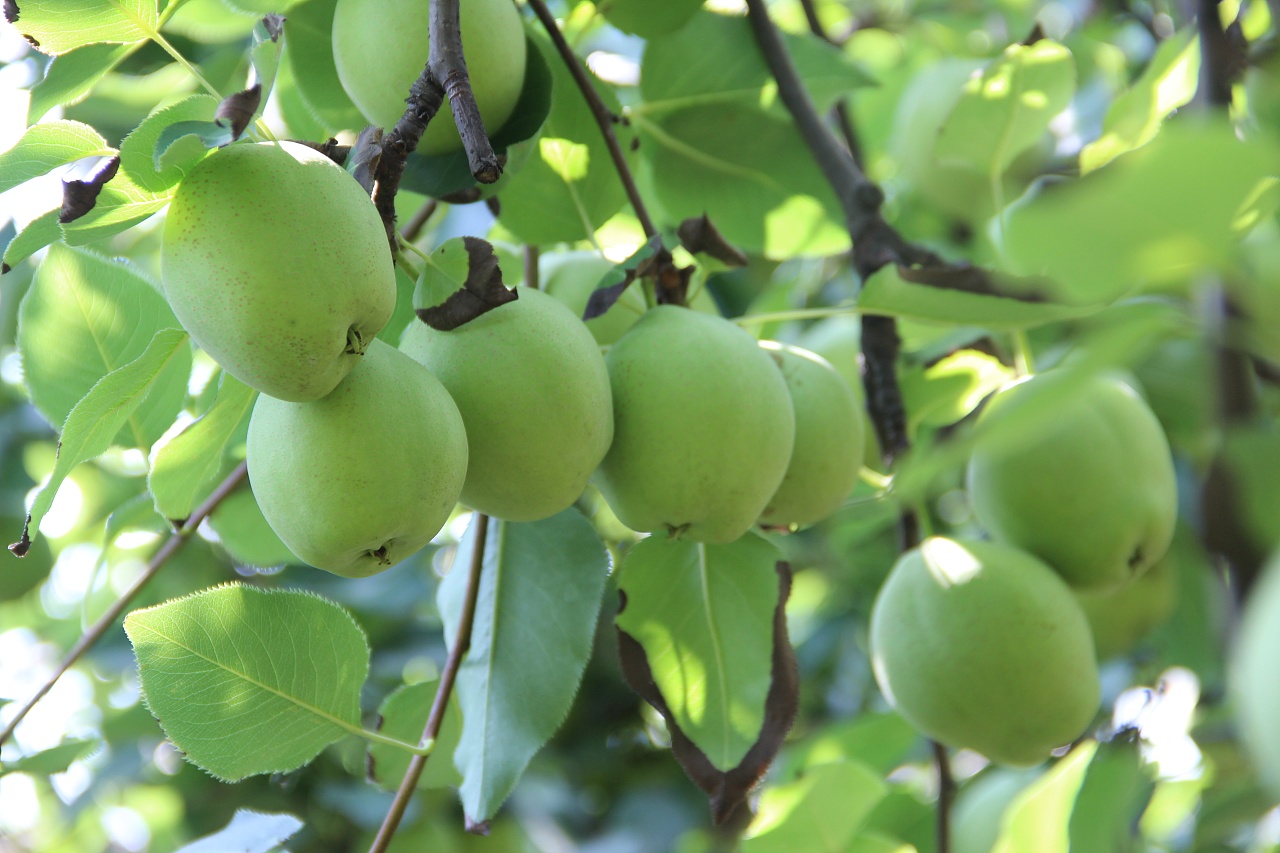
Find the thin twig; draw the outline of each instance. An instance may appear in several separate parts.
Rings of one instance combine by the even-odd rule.
[[[428,199],[424,205],[417,211],[401,231],[401,238],[407,242],[414,242],[421,233],[426,224],[436,211],[439,203],[436,199]]]
[[[187,542],[203,520],[213,512],[244,480],[247,474],[246,464],[242,462],[223,480],[177,531],[172,534],[150,559],[143,573],[80,638],[75,645],[65,656],[57,669],[32,698],[27,701],[0,734],[0,744],[4,743],[14,732],[19,724],[56,683],[116,622],[125,609],[145,586]]]
[[[935,831],[936,853],[949,853],[951,847],[950,814],[956,791],[956,784],[951,771],[947,747],[936,741],[931,741],[938,773],[938,804]]]
[[[1202,55],[1198,96],[1211,107],[1228,108],[1232,100],[1232,72],[1231,47],[1220,19],[1218,10],[1219,0],[1196,0],[1197,20]]]
[[[420,743],[437,738],[459,669],[470,646],[481,572],[486,548],[489,516],[476,512],[475,519],[477,526],[469,568],[469,572],[463,607],[456,635],[441,676],[440,683]],[[368,853],[385,853],[415,792],[418,781],[430,756],[414,756],[410,761],[408,768],[391,806]]]
[[[651,239],[658,231],[644,204],[613,127],[618,118],[609,110],[595,89],[585,69],[564,37],[543,0],[528,0],[528,4],[533,10],[545,28],[577,83],[600,129],[627,195],[646,236]]]
[[[527,243],[524,247],[523,258],[524,284],[531,289],[540,289],[541,284],[539,278],[539,246]]]

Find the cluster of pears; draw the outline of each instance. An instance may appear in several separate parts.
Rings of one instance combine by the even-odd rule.
[[[877,681],[901,713],[924,733],[948,746],[972,748],[999,763],[1018,766],[1034,765],[1084,732],[1096,713],[1100,695],[1095,638],[1081,600],[1097,604],[1107,596],[1126,596],[1170,547],[1176,519],[1176,487],[1170,448],[1161,426],[1140,396],[1119,377],[1057,369],[1012,383],[993,395],[979,421],[982,433],[968,466],[968,489],[975,516],[995,541],[931,538],[899,559],[876,599],[871,622],[871,652]],[[1169,578],[1167,566],[1152,577]]]

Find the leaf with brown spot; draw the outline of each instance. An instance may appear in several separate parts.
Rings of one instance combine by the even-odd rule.
[[[346,170],[350,173],[367,193],[372,194],[374,187],[376,174],[381,160],[382,152],[383,129],[371,124],[362,130],[348,153],[345,165]]]
[[[94,207],[98,197],[106,183],[115,177],[119,170],[120,156],[112,156],[100,169],[86,180],[63,181],[63,198],[58,220],[62,224],[70,223],[90,212]]]
[[[215,115],[215,121],[224,121],[228,122],[233,134],[233,139],[238,139],[252,120],[260,105],[261,101],[262,89],[260,84],[256,84],[246,89],[235,93],[223,99],[218,108]]]
[[[482,239],[465,236],[462,240],[468,255],[468,271],[462,289],[455,291],[442,303],[429,308],[418,308],[415,313],[421,320],[438,331],[451,331],[500,306],[516,300],[519,296],[514,289],[508,289],[503,283],[499,262],[491,244]]]
[[[19,19],[20,14],[18,6],[15,0],[3,0],[3,13],[5,20],[11,23],[17,23]]]
[[[731,267],[742,267],[747,265],[749,260],[745,253],[729,242],[716,228],[707,215],[703,213],[702,217],[692,217],[683,221],[677,229],[677,234],[684,248],[694,254],[703,253],[722,262]]]
[[[589,297],[582,319],[586,321],[602,316],[616,303],[628,286],[637,279],[651,272],[654,262],[660,255],[668,253],[660,235],[655,235],[623,263],[618,265],[603,278],[600,285]]]
[[[267,13],[261,20],[261,24],[272,42],[277,42],[283,30],[283,26],[286,20],[285,16],[278,13]]]

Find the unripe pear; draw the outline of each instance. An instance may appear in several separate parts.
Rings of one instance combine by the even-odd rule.
[[[949,746],[970,748],[1001,764],[1026,767],[1043,761],[1053,749],[1076,739],[1091,722],[1100,702],[1100,684],[1086,618],[1060,577],[1032,555],[1001,544],[932,537],[900,558],[879,593],[872,611],[870,647],[874,671],[881,689],[904,717],[926,735]]]
[[[1274,797],[1280,798],[1280,679],[1277,675],[1277,651],[1280,647],[1280,555],[1272,557],[1248,595],[1229,665],[1229,696],[1234,707],[1239,739],[1262,781]]]
[[[795,416],[795,434],[793,450],[782,484],[770,500],[759,521],[766,525],[808,525],[824,519],[838,509],[855,487],[862,464],[865,440],[860,402],[845,381],[830,363],[805,349],[764,340],[760,346],[777,359],[788,388]]]
[[[360,360],[367,345],[389,320],[396,301],[394,269],[383,225],[367,194],[354,179],[325,156],[295,142],[230,145],[201,161],[182,181],[167,214],[161,256],[163,290],[174,312],[196,342],[229,373],[247,384],[280,400],[313,401],[329,393]]]
[[[464,504],[492,516],[511,521],[534,521],[564,510],[577,499],[608,448],[614,432],[609,377],[597,343],[581,321],[558,301],[539,291],[519,287],[517,300],[499,307],[451,331],[441,332],[415,320],[402,336],[401,350],[428,368],[448,389],[462,414],[470,445],[470,465],[460,499]]]
[[[267,522],[288,547],[306,563],[346,577],[367,577],[400,562],[427,544],[448,520],[460,493],[468,462],[467,439],[461,416],[447,391],[429,371],[389,345],[374,339],[360,364],[327,396],[314,402],[288,402],[261,395],[255,404],[246,441],[249,480]]]
[[[725,319],[664,304],[648,312],[610,350],[606,359],[613,388],[615,434],[613,443],[596,476],[596,482],[616,516],[633,530],[655,532],[713,544],[736,540],[754,524],[781,483],[793,449],[795,420],[786,383],[775,362],[750,335]]]
[[[1173,613],[1177,596],[1177,577],[1172,560],[1172,554],[1168,554],[1146,572],[1118,590],[1106,592],[1076,591],[1076,596],[1089,621],[1098,661],[1103,661],[1131,650],[1154,629],[1165,622]]]
[[[339,79],[353,102],[371,122],[389,131],[403,115],[411,86],[424,70],[429,54],[429,0],[339,0],[334,11],[333,40],[334,60]],[[527,47],[520,16],[512,0],[461,0],[459,11],[462,40],[471,87],[487,133],[492,135],[507,121],[519,99],[524,83]],[[417,150],[435,156],[463,149],[447,96],[437,114],[430,122]]]
[[[1166,553],[1172,539],[1176,518],[1176,484],[1169,444],[1157,419],[1133,388],[1111,375],[1080,377],[1066,371],[1051,371],[1007,385],[990,400],[980,420],[988,431],[973,453],[968,468],[968,489],[976,517],[994,537],[1026,550],[1048,563],[1076,588],[1096,590],[1116,589],[1139,575]]]

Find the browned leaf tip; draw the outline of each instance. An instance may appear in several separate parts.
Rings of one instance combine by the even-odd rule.
[[[19,19],[20,12],[17,3],[13,0],[3,0],[3,13],[5,20],[11,23],[16,23]]]
[[[233,133],[233,139],[238,139],[252,120],[260,105],[262,92],[261,85],[255,83],[252,87],[235,93],[223,99],[215,114],[215,121],[230,127]]]
[[[1042,279],[1016,279],[1006,276],[1000,276],[989,270],[980,267],[960,265],[942,265],[938,266],[909,267],[898,266],[899,277],[908,282],[979,295],[1011,299],[1033,303],[1040,303],[1052,301],[1049,291],[1049,283]]]
[[[679,727],[655,682],[643,648],[640,643],[621,629],[617,629],[622,673],[630,686],[663,716],[671,738],[673,754],[691,780],[709,797],[713,821],[720,826],[745,816],[739,810],[746,808],[746,798],[762,777],[780,749],[798,711],[799,679],[796,659],[788,637],[785,618],[785,606],[790,594],[792,573],[787,562],[777,562],[776,569],[779,579],[779,598],[774,610],[771,684],[766,698],[764,722],[756,741],[738,765],[727,771],[720,771]],[[620,610],[625,609],[626,601],[624,593]]]
[[[9,545],[8,548],[17,558],[25,557],[29,551],[31,545],[31,541],[29,537],[29,527],[31,519],[30,514],[26,518],[20,540]]]
[[[374,187],[376,174],[381,160],[383,132],[381,127],[370,125],[361,131],[347,155],[346,168],[368,194],[372,194]]]
[[[282,31],[286,17],[278,13],[268,13],[260,20],[272,42],[277,42]]]
[[[1038,21],[1031,31],[1020,43],[1022,46],[1030,46],[1042,40],[1046,37],[1041,25]]]
[[[683,221],[677,229],[677,234],[683,246],[691,253],[704,253],[732,267],[742,267],[747,265],[749,260],[745,253],[732,244],[721,234],[705,214],[700,217],[692,217]]]
[[[597,288],[589,297],[582,319],[586,321],[602,316],[616,303],[628,286],[640,277],[653,274],[656,269],[655,262],[664,257],[669,261],[670,255],[665,248],[660,235],[654,235],[638,250],[632,256],[609,272],[602,281],[614,276],[623,275],[621,279],[612,284]]]
[[[589,296],[582,318],[585,321],[591,320],[603,315],[615,304],[625,290],[637,277],[636,270],[626,270],[623,280],[619,283],[595,290]]]
[[[518,300],[518,295],[515,290],[504,286],[498,261],[491,244],[481,238],[463,237],[469,260],[468,273],[463,288],[450,295],[442,304],[426,309],[418,309],[416,313],[421,320],[438,331],[451,331],[504,304]]]
[[[94,174],[85,180],[64,181],[62,206],[59,212],[58,221],[63,224],[69,223],[83,216],[92,210],[102,189],[118,172],[121,158],[117,155],[112,158]]]
[[[12,267],[8,263],[0,262],[0,275],[4,275],[11,271]]]
[[[469,816],[465,816],[465,830],[470,834],[484,836],[488,836],[491,831],[491,824],[489,820],[481,821],[476,821]]]

